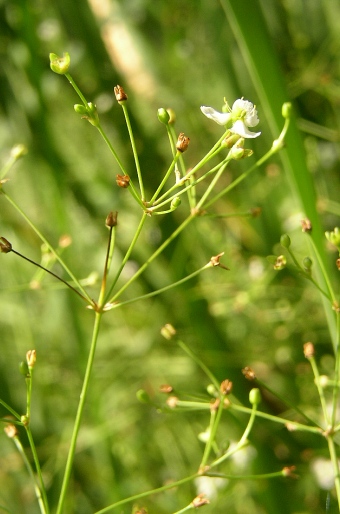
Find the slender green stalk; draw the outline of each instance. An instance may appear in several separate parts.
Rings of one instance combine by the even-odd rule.
[[[254,404],[251,410],[251,414],[246,428],[241,438],[235,446],[231,448],[222,456],[211,463],[210,468],[216,467],[217,466],[226,460],[232,455],[244,447],[248,444],[248,437],[251,430],[254,424],[256,418],[257,408],[257,404]]]
[[[177,343],[184,352],[200,367],[210,380],[219,392],[220,384],[219,382],[214,375],[201,359],[181,340],[177,339]]]
[[[118,164],[123,174],[124,175],[128,175],[125,170],[125,168],[123,164],[118,155],[114,149],[111,143],[101,126],[100,124],[97,128],[106,143],[109,148],[110,151],[114,157]],[[132,195],[141,207],[144,209],[145,207],[142,200],[139,196],[131,180],[129,183],[129,187],[127,188]]]
[[[171,174],[181,154],[181,152],[177,151],[176,155],[174,157],[172,162],[170,166],[158,187],[156,191],[149,202],[151,206],[152,206],[156,199],[158,195],[164,186],[166,182]]]
[[[79,431],[87,394],[89,387],[90,380],[95,354],[96,348],[102,316],[102,312],[96,312],[91,344],[85,375],[82,388],[72,435],[68,455],[65,471],[56,514],[61,514],[63,511],[67,490],[71,476],[77,441]]]
[[[16,446],[24,462],[28,472],[34,484],[34,488],[36,496],[40,509],[41,514],[47,514],[49,513],[48,509],[47,504],[45,505],[42,493],[31,465],[24,449],[18,437],[14,437],[13,439]]]
[[[335,355],[335,368],[334,379],[335,383],[333,387],[332,409],[331,420],[331,426],[334,427],[336,423],[336,419],[338,410],[338,406],[340,386],[340,314],[337,312],[337,337]]]
[[[119,501],[114,503],[109,506],[105,507],[105,508],[95,512],[94,514],[104,514],[111,511],[116,508],[128,503],[156,494],[160,493],[179,486],[192,481],[201,476],[198,472],[196,474],[186,477],[185,478],[168,484],[152,490],[137,494],[125,499]]]
[[[4,406],[6,410],[7,410],[16,418],[20,421],[21,417],[20,414],[19,414],[13,409],[4,401],[1,398],[0,400],[0,404]],[[7,420],[6,420],[7,422],[9,421]]]
[[[310,274],[306,272],[296,259],[294,254],[289,247],[287,250],[295,265],[302,275],[308,280],[313,283],[313,284],[319,291],[322,295],[330,301],[332,301],[331,294],[330,294],[323,290]]]
[[[45,272],[49,274],[61,282],[69,288],[87,303],[89,303],[86,297],[69,283],[59,276],[47,268],[25,256],[17,251],[13,249],[12,248],[11,252],[22,258]]]
[[[106,294],[106,298],[105,303],[112,303],[113,300],[108,300],[120,276],[122,271],[132,252],[134,247],[135,246],[140,235],[143,227],[146,221],[147,213],[144,211],[138,226],[134,234],[133,238],[127,251],[117,272],[108,292]]]
[[[302,416],[308,421],[314,425],[318,424],[312,419],[308,416],[300,409],[295,405],[291,403],[287,397],[279,394],[267,385],[267,384],[256,378],[255,380],[256,384],[257,384],[265,389],[280,400],[286,405]]]
[[[145,193],[144,189],[142,173],[141,172],[138,154],[133,133],[130,121],[128,110],[126,106],[126,102],[121,102],[121,104],[124,114],[128,130],[132,148],[135,162],[140,189],[142,201],[145,201]]]
[[[157,290],[151,292],[138,297],[133,298],[125,301],[119,302],[112,306],[112,308],[115,308],[142,300],[158,295],[167,291],[184,283],[193,278],[205,270],[212,267],[211,263],[206,264],[206,265],[187,276],[177,281]]]
[[[314,381],[317,388],[323,413],[324,419],[327,427],[328,425],[329,427],[330,419],[329,421],[329,416],[327,408],[327,405],[324,393],[324,388],[321,386],[320,381],[320,376],[319,372],[314,356],[312,356],[308,359],[311,365],[313,372],[315,380]]]
[[[306,425],[283,418],[265,413],[260,411],[256,411],[256,416],[269,420],[273,422],[283,424],[289,426],[290,430],[294,430],[305,431],[321,435],[323,434],[323,430],[319,427],[311,426]],[[228,407],[229,409],[250,414],[253,410],[248,407],[246,407],[232,403]]]
[[[200,472],[204,472],[214,443],[215,444],[217,431],[221,418],[224,407],[223,401],[224,397],[221,395],[220,401],[217,410],[213,409],[212,408],[211,413],[209,431],[209,435],[208,440],[205,447],[201,462],[199,468]]]
[[[49,514],[50,510],[49,509],[46,491],[39,459],[36,448],[32,433],[29,425],[25,426],[25,427],[30,446],[34,461],[36,470],[38,477],[40,486],[39,488],[44,506],[46,514]]]
[[[80,98],[86,108],[88,107],[88,103],[86,99],[69,73],[65,73],[65,76]]]
[[[207,188],[203,195],[198,202],[196,206],[196,210],[202,209],[206,200],[213,190],[224,171],[230,161],[229,160],[223,164],[215,176]]]
[[[139,269],[121,288],[110,300],[109,303],[112,303],[118,299],[121,294],[129,287],[131,283],[135,281],[145,270],[162,252],[190,223],[196,216],[196,215],[192,213],[185,219],[169,237],[169,238],[162,243],[158,248],[145,262]]]
[[[328,446],[331,460],[333,467],[333,471],[335,483],[335,487],[337,498],[339,511],[340,513],[340,474],[339,461],[336,449],[335,447],[333,435],[332,434],[327,437]]]
[[[2,193],[9,202],[17,211],[31,227],[41,240],[55,257],[60,264],[76,285],[83,295],[87,300],[89,304],[93,304],[92,300],[78,280],[67,266],[63,260],[58,254],[52,246],[42,234],[36,226],[9,195],[2,190]]]

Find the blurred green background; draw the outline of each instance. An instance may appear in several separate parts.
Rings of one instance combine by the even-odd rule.
[[[249,364],[268,385],[317,419],[318,401],[311,371],[303,356],[302,343],[312,340],[317,346],[321,374],[328,374],[333,367],[332,340],[319,294],[294,271],[275,272],[265,256],[284,252],[278,244],[282,232],[289,232],[300,260],[310,252],[305,235],[301,235],[300,220],[308,214],[315,225],[315,238],[339,224],[339,198],[340,6],[336,0],[222,0],[155,1],[141,0],[73,2],[69,0],[1,0],[0,5],[0,117],[1,163],[6,162],[13,144],[24,143],[30,151],[16,165],[5,188],[54,246],[62,235],[70,234],[73,244],[62,253],[68,265],[82,280],[103,269],[107,232],[103,221],[110,210],[118,210],[117,257],[124,255],[141,215],[126,191],[116,188],[115,177],[119,171],[97,131],[72,110],[78,99],[65,78],[50,72],[48,53],[71,53],[71,74],[88,100],[96,103],[104,129],[133,177],[134,167],[122,111],[114,100],[113,87],[120,83],[129,95],[128,103],[147,189],[151,195],[171,160],[166,132],[156,117],[158,107],[173,108],[177,114],[176,132],[185,132],[192,140],[185,156],[188,169],[204,155],[221,135],[221,129],[200,114],[200,104],[221,108],[224,96],[230,103],[243,96],[257,105],[262,136],[246,146],[254,148],[255,158],[233,163],[225,174],[221,189],[270,148],[281,128],[281,102],[292,100],[296,114],[287,148],[215,206],[218,214],[244,213],[257,206],[262,209],[261,217],[199,218],[139,279],[126,298],[153,290],[175,281],[205,264],[211,256],[223,251],[230,270],[213,269],[171,292],[105,315],[77,453],[66,511],[87,514],[128,496],[196,472],[203,447],[196,436],[208,426],[208,414],[166,414],[138,402],[135,392],[144,387],[156,403],[165,401],[158,392],[159,384],[168,383],[187,394],[206,394],[207,378],[180,349],[160,337],[160,327],[171,322],[183,338],[221,380],[228,378],[234,381],[234,394],[246,405],[249,387],[240,370]],[[0,397],[21,413],[25,408],[25,383],[17,368],[28,349],[36,348],[38,356],[34,387],[32,423],[52,507],[56,505],[89,346],[93,317],[73,294],[46,276],[39,291],[29,288],[36,271],[12,254],[1,256],[0,289]],[[235,481],[219,484],[219,496],[210,491],[211,506],[204,507],[206,513],[323,513],[329,500],[329,512],[336,512],[336,500],[318,480],[315,471],[328,463],[325,440],[288,431],[279,425],[259,420],[254,428],[249,449],[225,465],[224,472],[236,474],[267,473],[295,463],[299,480]],[[37,507],[33,489],[12,441],[0,435],[0,504],[13,513],[36,513]],[[10,240],[16,250],[39,262],[42,243],[4,197],[0,197],[0,235]],[[185,204],[171,216],[151,218],[124,273],[125,280],[174,229],[187,213]],[[194,484],[141,501],[150,513],[167,514],[183,508],[197,494]],[[238,441],[248,418],[224,413],[220,441]],[[287,406],[266,394],[261,409],[289,417]],[[330,249],[325,260],[335,281],[335,253]],[[132,512],[129,504],[116,512]],[[94,284],[91,294],[96,297],[99,285]]]

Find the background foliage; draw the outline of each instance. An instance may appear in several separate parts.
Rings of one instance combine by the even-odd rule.
[[[265,257],[283,250],[276,247],[282,233],[288,231],[301,258],[310,252],[298,224],[306,214],[314,220],[316,237],[337,225],[339,213],[339,4],[333,0],[191,1],[111,0],[76,3],[69,0],[0,1],[1,16],[0,121],[1,159],[4,163],[13,144],[25,143],[30,153],[17,164],[7,188],[54,245],[63,233],[72,236],[72,246],[63,252],[68,265],[83,279],[102,269],[106,243],[105,217],[110,210],[119,211],[118,248],[126,250],[138,220],[130,198],[115,186],[116,166],[96,131],[76,115],[71,107],[78,100],[66,81],[49,71],[48,52],[71,53],[72,73],[87,98],[97,104],[101,119],[118,152],[133,166],[130,146],[121,110],[114,101],[112,87],[118,83],[126,89],[147,188],[152,193],[170,158],[167,140],[155,113],[159,107],[173,107],[177,116],[176,129],[191,137],[186,164],[194,164],[221,134],[219,128],[201,116],[199,105],[212,105],[219,110],[225,96],[230,103],[243,96],[257,104],[263,137],[251,143],[257,158],[270,147],[279,130],[281,102],[292,99],[297,116],[286,150],[217,205],[218,214],[239,214],[260,206],[261,217],[199,218],[141,278],[134,292],[146,292],[163,286],[195,270],[222,250],[230,271],[210,270],[192,282],[165,295],[126,307],[105,317],[77,455],[68,512],[90,513],[121,498],[193,473],[199,464],[201,444],[196,437],[208,424],[207,416],[192,414],[165,414],[137,401],[135,392],[144,387],[156,402],[165,401],[158,392],[159,385],[166,382],[187,393],[205,394],[206,376],[176,347],[163,341],[159,332],[164,323],[171,322],[191,348],[201,356],[220,380],[233,379],[235,396],[246,402],[249,386],[239,370],[251,364],[265,383],[308,412],[314,412],[318,403],[312,376],[301,345],[311,339],[317,346],[322,373],[326,374],[332,365],[331,338],[318,292],[288,269],[277,275]],[[21,412],[25,404],[25,386],[17,367],[28,349],[36,348],[38,356],[32,422],[52,501],[58,495],[68,441],[81,386],[92,319],[78,299],[46,276],[39,291],[30,289],[35,270],[12,256],[2,256],[0,280],[1,338],[1,397]],[[312,470],[328,450],[321,439],[289,432],[268,422],[257,422],[250,450],[242,460],[238,453],[227,469],[234,474],[266,473],[295,463],[300,480],[231,481],[221,487],[218,503],[205,507],[205,512],[254,513],[324,513],[327,495]],[[0,436],[0,503],[15,512],[36,513],[33,491],[10,439]],[[0,231],[21,253],[40,261],[40,242],[9,205],[0,197]],[[132,271],[182,219],[180,209],[172,217],[151,219],[129,266]],[[194,484],[144,501],[150,512],[170,513],[189,502],[195,494]],[[246,421],[226,414],[221,438],[236,439]],[[287,414],[287,406],[267,394],[261,407],[271,413]],[[225,175],[224,186],[249,163],[235,162]],[[293,164],[302,163],[297,174]]]

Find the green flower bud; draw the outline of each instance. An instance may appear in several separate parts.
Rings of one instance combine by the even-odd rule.
[[[159,108],[157,114],[158,118],[160,122],[166,125],[169,124],[170,120],[170,116],[169,112],[165,109],[163,108]]]
[[[261,401],[261,394],[259,389],[257,388],[252,388],[249,394],[249,400],[252,405],[258,405]]]
[[[51,52],[49,56],[50,60],[50,67],[53,72],[63,75],[66,74],[69,68],[70,62],[70,56],[67,52],[63,54],[63,57],[59,57],[59,56]]]
[[[181,199],[180,197],[176,197],[171,201],[170,208],[171,206],[171,210],[175,210],[181,203]]]
[[[138,400],[142,403],[150,403],[150,398],[148,394],[145,390],[141,389],[137,391],[136,396]]]
[[[286,119],[291,117],[292,109],[292,104],[289,102],[287,102],[282,105],[282,117]]]
[[[214,384],[209,384],[207,387],[207,391],[210,396],[216,397],[220,394],[219,393]]]
[[[230,154],[229,154],[232,159],[239,160],[243,158],[245,153],[245,152],[244,148],[238,148],[234,146],[230,151]]]
[[[280,239],[280,244],[285,248],[289,248],[291,244],[291,240],[288,234],[283,234]]]
[[[303,260],[303,266],[305,270],[306,271],[310,271],[313,264],[313,262],[311,258],[307,256]]]
[[[340,252],[340,229],[337,227],[336,226],[332,232],[325,232],[325,235],[328,241],[339,249]]]
[[[82,104],[75,104],[74,107],[75,112],[82,115],[86,115],[88,111],[87,112],[87,108]]]
[[[29,375],[29,371],[27,362],[25,361],[21,361],[19,365],[19,370],[22,375],[25,376]]]

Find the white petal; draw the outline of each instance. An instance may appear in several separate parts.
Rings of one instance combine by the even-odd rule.
[[[203,106],[200,107],[200,108],[203,114],[210,119],[211,119],[220,125],[225,125],[230,121],[231,117],[231,113],[222,113],[218,111],[217,111],[211,107]]]
[[[254,132],[249,131],[245,123],[241,120],[237,120],[233,125],[231,129],[230,129],[232,133],[239,135],[244,138],[254,138],[258,137],[261,133],[261,132],[254,133]]]
[[[248,127],[252,127],[256,126],[259,122],[259,117],[258,119],[257,111],[252,102],[245,100],[241,99],[237,99],[234,103],[232,107],[233,114],[234,113],[238,111],[243,111],[247,112],[243,119],[245,123]]]

